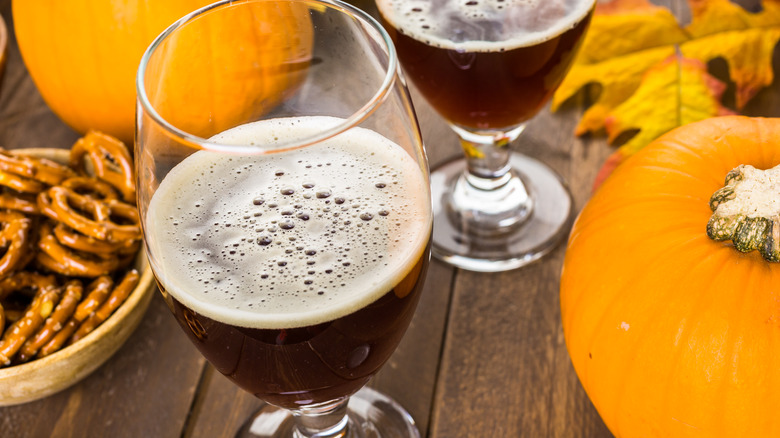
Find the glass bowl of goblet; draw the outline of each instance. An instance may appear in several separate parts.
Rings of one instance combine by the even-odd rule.
[[[434,214],[433,254],[451,264],[469,270],[491,272],[514,269],[536,260],[550,251],[568,234],[574,211],[570,193],[562,178],[548,165],[509,147],[523,132],[527,122],[545,106],[569,69],[590,21],[596,0],[484,0],[462,1],[440,0],[377,0],[382,20],[395,42],[404,70],[421,94],[458,135],[465,155],[432,169],[431,180]]]
[[[243,436],[282,437],[362,437],[366,428],[385,436],[419,436],[410,416],[387,397],[363,387],[390,357],[408,326],[417,303],[429,259],[432,224],[427,163],[417,123],[391,40],[383,28],[367,14],[338,0],[241,0],[219,2],[184,17],[161,35],[143,56],[138,75],[139,104],[135,155],[139,181],[139,203],[148,257],[166,302],[190,340],[220,373],[267,403],[238,433]]]

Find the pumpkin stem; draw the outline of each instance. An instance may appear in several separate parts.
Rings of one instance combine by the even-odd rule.
[[[716,241],[732,240],[736,249],[742,252],[758,250],[767,261],[780,262],[780,165],[768,170],[760,170],[748,165],[741,165],[728,173],[725,180],[725,186],[716,191],[710,199],[710,207],[713,213],[707,225],[707,236]]]

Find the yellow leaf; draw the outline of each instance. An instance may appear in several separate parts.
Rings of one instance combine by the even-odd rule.
[[[706,66],[703,62],[678,56],[672,56],[651,69],[645,74],[641,85],[633,96],[615,108],[605,122],[610,141],[626,130],[638,129],[640,131],[620,148],[622,155],[627,156],[635,152],[654,139],[676,127],[707,118],[730,113],[720,102],[721,93],[725,90],[725,85],[707,73]]]
[[[649,49],[615,58],[594,64],[584,64],[579,67],[576,75],[569,74],[558,91],[562,97],[570,92],[572,94],[587,84],[598,82],[603,86],[598,99],[593,105],[586,110],[576,129],[576,134],[581,135],[589,131],[596,131],[603,128],[605,118],[612,109],[631,96],[640,85],[643,73],[654,65],[675,53],[674,47],[669,46]],[[560,102],[554,98],[553,103],[555,109]]]
[[[643,77],[642,84],[633,96],[615,108],[605,120],[610,142],[622,133],[631,130],[638,130],[638,133],[611,155],[602,166],[594,182],[594,191],[617,166],[634,153],[659,136],[678,126],[718,115],[730,114],[732,112],[720,104],[720,97],[725,89],[725,85],[707,73],[705,64],[698,60],[687,59],[675,54],[649,70]]]
[[[615,0],[608,3],[599,3],[582,47],[571,70],[554,95],[551,104],[553,111],[587,84],[602,83],[602,90],[596,102],[584,115],[576,130],[577,135],[601,129],[605,118],[610,110],[630,96],[639,85],[643,73],[653,65],[675,53],[674,45],[688,39],[686,33],[681,29],[674,16],[668,9],[654,5],[645,0]]]
[[[680,46],[684,56],[707,62],[716,58],[722,58],[728,61],[730,75],[736,86],[736,108],[741,108],[761,89],[771,84],[773,80],[772,63],[772,56],[774,48],[780,38],[780,0],[763,0],[761,12],[751,13],[728,0],[689,0],[693,20],[685,29],[692,39]]]
[[[614,0],[608,3],[598,3],[597,7],[576,62],[580,64],[594,64],[609,59],[638,52],[646,49],[677,44],[688,39],[687,34],[680,27],[675,17],[668,9],[654,5],[645,0]]]
[[[751,13],[727,0],[689,0],[692,13],[692,23],[683,29],[670,12],[645,0],[615,0],[598,6],[582,50],[570,72],[553,98],[552,107],[553,111],[587,84],[599,83],[603,88],[594,105],[585,113],[576,130],[577,135],[600,130],[611,111],[632,95],[640,84],[642,75],[658,61],[679,50],[686,58],[697,59],[705,63],[717,57],[727,61],[731,78],[736,84],[736,100],[738,108],[742,107],[761,89],[773,82],[772,57],[774,47],[780,39],[780,0],[763,0],[761,12]],[[660,95],[645,97],[658,101]]]
[[[759,90],[773,83],[772,59],[774,48],[780,38],[780,27],[767,29],[761,28],[752,28],[736,31],[726,31],[714,34],[684,43],[681,47],[682,54],[687,57],[701,60],[706,62],[716,58],[723,58],[728,61],[730,77],[736,83],[736,102],[737,108],[742,108]]]

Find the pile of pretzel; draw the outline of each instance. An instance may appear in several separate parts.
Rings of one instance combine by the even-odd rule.
[[[47,159],[16,154],[0,149],[0,334],[0,367],[20,363],[48,355],[86,336],[117,309],[135,288],[139,280],[139,272],[130,268],[141,245],[141,231],[135,201],[135,185],[132,157],[123,143],[105,134],[90,132],[71,147],[68,166]]]

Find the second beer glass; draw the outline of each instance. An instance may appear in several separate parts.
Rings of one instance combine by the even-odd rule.
[[[431,105],[440,113],[459,136],[465,153],[465,159],[454,160],[433,170],[431,177],[435,218],[433,251],[436,256],[456,266],[477,271],[501,271],[516,268],[541,257],[566,236],[573,214],[573,204],[568,190],[555,172],[540,161],[509,150],[509,144],[519,137],[527,122],[545,105],[566,74],[589,23],[596,0],[376,0],[379,12],[395,43],[405,71]]]
[[[144,55],[138,75],[139,108],[135,159],[139,178],[139,204],[149,259],[165,300],[188,337],[214,367],[238,385],[268,403],[240,432],[254,437],[363,437],[364,425],[386,437],[419,437],[410,416],[388,398],[368,388],[358,392],[392,354],[409,324],[418,301],[429,258],[432,217],[425,155],[416,121],[389,36],[375,21],[360,11],[337,1],[236,0],[219,2],[185,17],[162,34]]]

